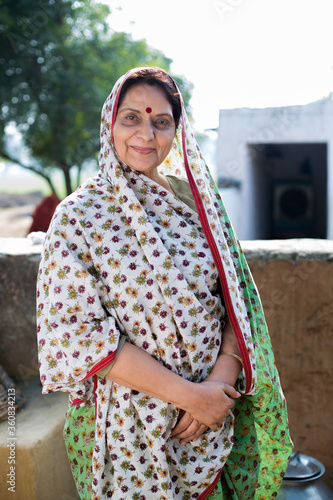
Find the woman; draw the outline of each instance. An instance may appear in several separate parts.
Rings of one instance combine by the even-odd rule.
[[[167,73],[157,68],[136,68],[120,78],[102,108],[100,172],[60,204],[47,234],[39,272],[38,289],[38,322],[40,369],[44,393],[61,390],[69,393],[70,401],[64,435],[75,481],[81,499],[164,499],[249,498],[268,499],[276,497],[291,450],[285,401],[281,390],[259,297],[248,267],[217,190],[191,131],[177,86]]]

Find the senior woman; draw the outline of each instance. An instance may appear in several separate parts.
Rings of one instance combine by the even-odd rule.
[[[38,324],[40,371],[44,394],[58,390],[69,393],[70,403],[64,431],[67,450],[80,499],[188,500],[193,499],[276,498],[291,450],[285,403],[275,365],[258,292],[215,185],[191,131],[177,85],[166,72],[158,68],[135,68],[119,79],[102,109],[100,171],[60,204],[46,236],[38,277]]]

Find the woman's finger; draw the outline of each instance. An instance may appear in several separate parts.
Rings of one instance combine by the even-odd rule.
[[[171,434],[171,438],[181,440],[181,444],[185,444],[187,442],[192,441],[198,438],[201,434],[207,430],[207,426],[196,420],[193,417],[189,412],[185,412],[181,417],[174,429],[173,429]]]
[[[194,421],[187,427],[187,429],[182,432],[179,433],[172,436],[173,439],[179,439],[181,444],[184,444],[188,442],[193,441],[195,440],[207,430],[207,426],[196,421],[197,420],[192,420]]]
[[[236,398],[236,399],[240,397],[241,395],[235,388],[227,384],[223,384],[223,390],[227,396],[228,395],[231,398]]]
[[[196,430],[191,434],[187,435],[189,436],[180,437],[180,444],[186,444],[187,442],[194,441],[200,437],[207,429],[207,428],[208,427],[203,424],[199,424],[199,425]]]
[[[172,434],[172,437],[176,439],[184,439],[188,437],[193,435],[198,429],[201,424],[195,420],[193,419],[192,418],[192,422],[184,429],[180,431],[176,432]]]
[[[179,434],[186,430],[192,422],[193,418],[188,412],[184,412],[174,428],[173,428],[171,432],[170,437],[174,437],[174,436]]]
[[[183,409],[188,413],[193,416],[194,419],[210,428],[210,429],[215,430],[218,428],[218,424],[222,424],[228,415],[228,411],[234,407],[235,401],[228,394],[238,397],[241,395],[234,388],[224,382],[216,381],[210,381],[206,380],[193,386],[193,399],[188,407]]]

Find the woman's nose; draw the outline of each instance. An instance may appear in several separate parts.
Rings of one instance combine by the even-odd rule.
[[[148,120],[142,122],[140,128],[139,126],[138,135],[139,137],[145,140],[150,140],[154,138],[154,133],[153,124]]]

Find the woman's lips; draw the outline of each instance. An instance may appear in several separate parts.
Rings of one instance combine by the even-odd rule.
[[[154,152],[154,148],[144,148],[136,146],[131,146],[131,148],[135,151],[140,154],[149,154],[153,152]]]

